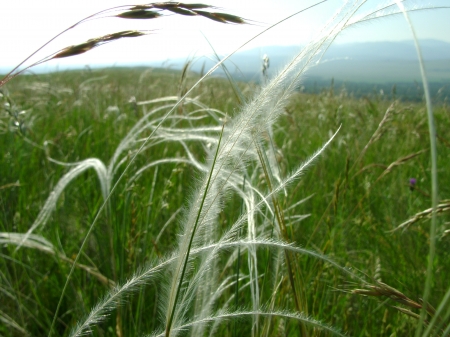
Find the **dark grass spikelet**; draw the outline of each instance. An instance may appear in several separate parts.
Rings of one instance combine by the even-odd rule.
[[[205,11],[203,9],[212,9],[216,7],[205,4],[199,3],[186,4],[179,2],[159,2],[150,4],[120,6],[107,9],[87,17],[83,19],[57,35],[42,46],[20,63],[4,77],[0,81],[0,88],[15,77],[27,70],[35,66],[46,62],[53,59],[65,58],[82,54],[105,43],[126,37],[136,37],[149,34],[143,31],[130,30],[106,35],[98,38],[94,38],[80,44],[69,46],[22,69],[19,69],[22,65],[44,47],[61,35],[70,30],[89,20],[101,18],[112,11],[120,10],[120,13],[112,15],[112,17],[127,19],[154,19],[163,16],[163,11],[167,11],[175,14],[187,16],[200,16],[222,23],[244,24],[249,22],[240,17],[225,13],[221,13]]]
[[[80,44],[67,47],[56,53],[51,59],[62,58],[78,55],[86,52],[105,43],[106,43],[123,38],[136,37],[142,36],[148,34],[148,33],[141,31],[123,31],[105,35],[97,38],[91,39],[85,42]]]
[[[242,18],[241,17],[225,13],[214,12],[210,12],[198,10],[196,10],[195,13],[208,19],[216,21],[222,23],[247,24],[247,21]]]
[[[436,311],[428,302],[425,306],[421,299],[418,302],[411,299],[404,294],[398,290],[382,282],[378,282],[373,285],[370,284],[366,285],[367,289],[355,289],[350,293],[364,296],[381,297],[385,297],[391,300],[413,309],[422,309],[424,306],[426,311],[431,317],[435,315]],[[393,307],[396,309],[404,313],[405,313],[405,309],[400,307]]]
[[[247,23],[243,18],[226,13],[212,12],[201,10],[202,9],[210,9],[215,7],[209,5],[198,3],[194,4],[190,4],[166,2],[156,3],[145,5],[138,5],[130,7],[129,10],[116,15],[114,17],[130,19],[151,19],[159,17],[163,15],[156,11],[155,10],[163,11],[164,10],[177,14],[187,16],[202,16],[208,19],[223,23],[227,23],[242,24]]]
[[[143,8],[136,8],[138,9],[134,9],[116,15],[116,17],[120,18],[131,19],[152,19],[160,17],[162,15],[158,12],[157,12]]]

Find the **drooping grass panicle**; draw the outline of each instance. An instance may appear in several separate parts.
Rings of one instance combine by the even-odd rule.
[[[171,256],[146,265],[141,268],[130,278],[122,285],[116,286],[113,291],[108,292],[105,296],[91,311],[87,317],[76,326],[70,335],[72,337],[85,335],[90,327],[106,319],[109,313],[129,294],[135,292],[143,285],[158,277],[171,265],[173,265],[181,255],[173,255]],[[297,254],[312,256],[332,265],[350,277],[360,282],[365,283],[364,279],[347,268],[344,268],[328,257],[312,250],[301,248],[275,240],[261,239],[251,240],[243,240],[237,241],[233,239],[240,224],[238,221],[218,242],[190,250],[190,257],[195,258],[204,254],[208,255],[210,259],[216,257],[218,253],[239,247],[243,248],[247,248],[251,246],[278,250],[285,249]],[[174,329],[177,329],[177,325],[174,325]]]
[[[33,65],[34,66],[48,61],[54,59],[69,57],[81,54],[91,50],[104,44],[123,38],[138,37],[143,36],[149,33],[142,31],[133,31],[129,30],[127,31],[122,31],[106,35],[91,39],[83,43],[67,47],[44,59]]]
[[[44,225],[56,207],[57,201],[69,183],[86,171],[92,168],[96,171],[100,184],[102,194],[105,201],[109,193],[110,186],[108,182],[107,171],[106,166],[98,159],[94,158],[90,158],[80,162],[71,164],[72,168],[60,179],[54,189],[50,194],[36,219],[27,232],[23,237],[23,242],[25,242],[32,233],[39,227]],[[22,244],[19,244],[15,250],[19,250]]]
[[[298,321],[322,331],[325,331],[337,336],[345,337],[346,335],[334,328],[312,318],[305,316],[300,313],[294,313],[287,311],[271,311],[267,312],[263,310],[259,310],[257,311],[248,311],[226,312],[220,312],[214,315],[195,321],[190,322],[178,327],[176,332],[181,332],[186,331],[195,326],[200,324],[202,325],[214,323],[218,323],[229,320],[240,320],[250,316],[251,317],[259,316],[274,317],[281,317],[296,321]],[[165,336],[165,333],[154,333],[146,336],[150,337],[161,337]]]
[[[22,245],[20,246],[36,249],[47,253],[54,254],[55,250],[52,244],[42,236],[33,234],[29,234],[28,237],[24,239],[24,234],[20,233],[10,233],[0,232],[0,244],[5,244]]]
[[[168,257],[159,259],[159,260],[148,264],[138,269],[132,277],[127,280],[124,284],[115,287],[112,291],[108,292],[102,300],[90,311],[89,315],[74,328],[70,335],[72,337],[85,335],[89,331],[89,327],[98,323],[106,319],[108,313],[115,309],[122,300],[126,296],[133,292],[137,291],[139,287],[158,277],[165,270],[171,265],[173,265],[180,258],[184,257],[176,254]],[[190,250],[190,256],[194,258],[207,252],[212,251],[216,252],[230,247],[223,247],[223,243],[231,240],[234,235],[233,231],[229,231],[229,234],[221,238],[221,242]]]
[[[124,300],[125,296],[138,290],[140,286],[144,285],[158,276],[164,268],[174,261],[176,257],[170,257],[165,259],[160,259],[158,264],[149,263],[140,269],[122,285],[118,285],[104,296],[89,313],[85,319],[79,322],[72,330],[69,335],[71,337],[83,336],[89,333],[92,326],[100,322],[104,321],[112,310],[116,309],[119,304]]]
[[[433,212],[437,214],[439,214],[446,213],[450,211],[450,200],[441,200],[438,204],[435,209],[431,208],[429,208],[425,210],[415,214],[415,215],[406,221],[396,227],[392,230],[389,232],[392,232],[400,230],[406,230],[412,225],[420,221],[421,220],[427,219],[431,219]]]
[[[4,312],[1,309],[0,311],[0,322],[2,322],[6,328],[7,327],[14,329],[13,330],[13,331],[17,331],[19,333],[23,336],[30,336],[30,334],[27,330],[20,326],[20,324],[18,323],[12,318]]]
[[[59,259],[74,265],[80,269],[84,270],[89,274],[96,278],[103,284],[107,286],[113,286],[116,284],[114,282],[103,275],[95,268],[82,264],[78,263],[74,263],[74,261],[66,256],[63,252],[58,251],[51,242],[50,242],[42,236],[33,234],[25,233],[10,233],[0,232],[0,244],[7,245],[15,245],[19,247],[24,247],[33,249],[55,256]]]
[[[412,310],[425,310],[427,317],[423,320],[426,325],[426,329],[423,336],[428,336],[433,330],[437,336],[445,336],[442,330],[443,326],[448,325],[448,319],[450,315],[450,311],[448,311],[443,315],[443,309],[449,298],[450,290],[443,298],[442,303],[437,310],[429,303],[422,300],[423,299],[413,300],[400,291],[382,282],[379,281],[374,284],[366,283],[364,289],[355,289],[350,292],[354,294],[373,297],[385,298],[398,303],[403,306],[393,306],[396,310],[413,318],[420,322],[422,316]]]
[[[9,72],[4,78],[0,80],[0,88],[12,79],[30,68],[46,62],[53,59],[63,58],[78,55],[86,52],[105,43],[127,37],[138,37],[148,34],[144,31],[129,30],[105,35],[97,38],[89,39],[88,41],[75,45],[67,47],[51,55],[39,60],[24,68],[20,69],[21,66],[37,53],[57,38],[72,29],[91,20],[99,19],[110,16],[125,19],[155,19],[164,15],[160,11],[167,11],[175,14],[187,16],[200,16],[221,23],[244,24],[248,22],[241,17],[225,13],[200,10],[198,9],[211,9],[215,7],[204,4],[186,4],[179,2],[161,2],[142,5],[126,5],[113,7],[93,14],[83,19],[56,35]],[[113,14],[118,11],[121,13]]]
[[[154,125],[161,120],[155,117],[151,122],[147,122],[156,113],[160,110],[171,108],[173,105],[167,105],[155,109],[143,117],[132,129],[117,148],[107,168],[100,159],[90,158],[80,162],[70,163],[64,163],[48,157],[48,160],[62,166],[71,167],[70,171],[65,174],[59,181],[54,189],[50,194],[45,204],[24,238],[25,241],[28,235],[32,234],[37,228],[45,224],[54,210],[59,197],[66,187],[71,182],[84,172],[92,167],[96,172],[99,180],[101,193],[105,201],[108,196],[114,181],[114,175],[123,163],[128,160],[127,155],[120,160],[119,159],[124,152],[139,143],[139,137],[142,132],[149,129],[154,129]],[[183,134],[189,133],[188,139],[213,143],[216,141],[213,137],[208,138],[201,135],[207,132],[216,132],[219,128],[204,128],[200,127],[192,130],[184,130]],[[187,138],[182,136],[176,136],[177,131],[172,129],[165,130],[170,134],[165,134],[164,129],[162,129],[155,138],[161,141],[177,141],[183,143]],[[131,182],[139,176],[142,172],[151,167],[172,162],[183,162],[179,157],[172,160],[166,159],[157,160],[149,164],[137,171],[130,181]],[[187,147],[185,147],[189,159],[184,162],[191,164],[200,169],[204,169],[191,153]],[[198,100],[192,100],[188,99],[187,104],[192,103],[199,104]],[[180,116],[178,119],[184,119],[189,117]],[[196,132],[200,136],[195,136]],[[21,249],[19,245],[16,249]]]

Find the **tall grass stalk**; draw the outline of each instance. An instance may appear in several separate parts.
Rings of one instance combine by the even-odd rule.
[[[438,202],[437,150],[436,137],[436,131],[434,118],[431,99],[426,72],[421,50],[414,27],[404,6],[401,1],[397,0],[395,2],[402,12],[409,27],[412,33],[418,57],[424,92],[427,111],[430,143],[431,163],[431,181],[432,211],[430,231],[430,241],[425,285],[424,287],[423,302],[427,304],[430,296],[431,286],[433,275],[434,263],[436,248],[436,230],[437,224],[436,213]],[[420,319],[415,336],[417,337],[421,336],[424,322],[426,315],[426,305],[424,305],[421,310]]]
[[[285,256],[287,267],[287,271],[292,289],[295,304],[297,311],[307,314],[307,307],[304,296],[300,295],[300,290],[297,286],[302,278],[294,261],[294,257],[285,250]],[[277,225],[278,234],[288,243],[288,236],[282,209],[275,195],[272,195],[272,203],[275,215]],[[255,145],[268,187],[269,191],[273,192],[273,175],[270,169],[269,161],[262,150],[260,145],[255,140]],[[300,330],[303,337],[308,335],[305,325],[300,322]],[[300,283],[300,288],[303,286]]]
[[[205,214],[202,218],[203,207],[211,185],[211,178],[213,174],[215,164],[217,160],[218,154],[223,133],[223,127],[222,130],[213,160],[211,168],[201,197],[201,201],[197,212],[195,220],[192,224],[192,228],[188,228],[184,236],[184,242],[180,244],[180,254],[183,258],[179,258],[179,262],[175,274],[172,279],[172,284],[170,294],[168,301],[168,311],[165,336],[169,336],[174,318],[178,300],[183,284],[187,266],[188,266],[189,256],[199,223],[203,222]],[[198,204],[198,201],[194,202]]]

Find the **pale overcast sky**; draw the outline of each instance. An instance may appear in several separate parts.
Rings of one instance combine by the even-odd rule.
[[[127,29],[140,29],[155,30],[154,34],[144,37],[114,42],[81,55],[65,59],[51,61],[48,66],[54,67],[58,65],[63,68],[68,64],[110,65],[130,63],[140,63],[150,60],[162,60],[187,56],[208,54],[212,51],[205,39],[205,35],[220,54],[230,52],[268,26],[300,10],[318,2],[318,0],[212,0],[202,2],[219,7],[221,11],[237,15],[258,23],[254,25],[225,25],[199,17],[184,17],[177,15],[150,20],[126,20],[114,18],[95,20],[79,26],[59,38],[39,54],[41,58],[67,46],[83,42],[90,38]],[[104,9],[134,2],[119,0],[17,0],[13,1],[1,0],[0,41],[0,70],[3,71],[14,66],[51,38],[66,28],[83,18]],[[292,18],[266,33],[251,43],[247,48],[268,45],[301,45],[307,43],[322,26],[342,4],[343,0],[331,0]],[[394,41],[411,39],[411,34],[402,16],[397,15],[356,26],[346,31],[337,39],[336,43],[375,41]],[[438,9],[411,13],[415,27],[420,38],[442,40],[450,43],[450,9]],[[403,2],[411,5],[450,6],[450,0],[412,1],[407,0]],[[390,2],[377,0],[369,0],[365,8],[373,8]]]

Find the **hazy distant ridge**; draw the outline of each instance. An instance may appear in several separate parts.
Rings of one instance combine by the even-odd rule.
[[[307,78],[317,78],[322,80],[334,78],[343,81],[378,83],[405,82],[420,81],[420,76],[417,55],[413,41],[402,41],[398,42],[377,42],[338,44],[331,46],[322,59],[322,63],[308,71]],[[236,53],[226,64],[231,72],[244,79],[252,79],[257,80],[260,75],[263,55],[267,54],[270,59],[270,72],[272,73],[280,68],[301,50],[301,46],[266,46]],[[450,82],[450,43],[436,40],[421,40],[420,44],[428,72],[429,81],[440,82]],[[205,58],[201,58],[194,63],[191,70],[200,71],[204,63],[206,68],[213,65],[215,61]],[[175,68],[181,67],[185,60],[171,60],[170,64]]]
[[[332,46],[325,56],[327,58],[338,58],[347,57],[359,60],[376,60],[380,61],[401,60],[407,60],[414,61],[418,60],[416,50],[413,41],[402,41],[398,42],[376,42],[356,43],[337,45]],[[425,60],[450,60],[450,43],[436,40],[421,40],[420,43],[422,54]]]

